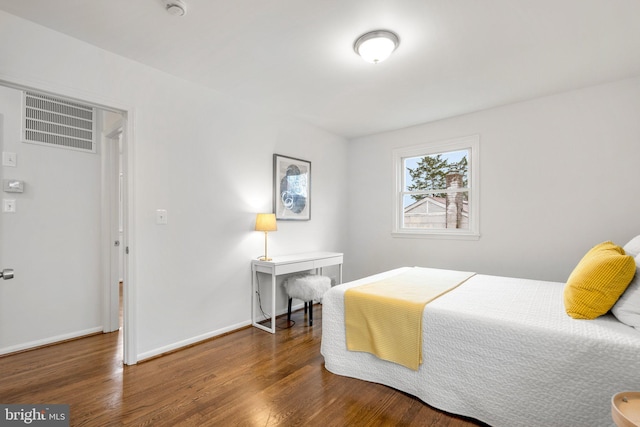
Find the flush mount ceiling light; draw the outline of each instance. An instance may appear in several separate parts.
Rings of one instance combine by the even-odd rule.
[[[184,16],[187,11],[187,6],[183,1],[179,0],[166,0],[165,3],[165,8],[168,13],[174,16]]]
[[[354,45],[354,51],[366,61],[372,63],[376,63],[381,62],[388,58],[391,54],[399,45],[399,38],[395,33],[385,30],[376,30],[361,35],[356,41]]]

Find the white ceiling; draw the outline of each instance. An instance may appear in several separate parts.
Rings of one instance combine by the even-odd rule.
[[[575,88],[640,75],[640,0],[634,0],[195,0],[187,0],[188,14],[180,18],[165,13],[162,0],[112,0],[108,1],[66,0],[0,0],[0,9],[145,64],[208,87],[227,95],[277,112],[293,115],[334,133],[349,138],[391,130]],[[397,51],[385,63],[367,64],[353,52],[353,44],[358,35],[374,29],[388,29],[397,33],[402,41]]]

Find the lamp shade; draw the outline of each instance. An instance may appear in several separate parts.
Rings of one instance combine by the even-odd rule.
[[[256,217],[256,221],[255,230],[258,231],[262,231],[266,232],[273,231],[277,231],[277,226],[275,214],[263,213],[258,213]]]
[[[354,45],[354,49],[366,62],[375,63],[381,62],[388,58],[391,54],[399,45],[399,38],[395,33],[384,30],[377,30],[361,35],[356,41]]]

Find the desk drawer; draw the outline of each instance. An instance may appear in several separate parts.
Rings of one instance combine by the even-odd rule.
[[[278,275],[305,271],[315,269],[313,260],[308,261],[298,262],[286,264],[278,265],[275,268],[275,274]]]
[[[327,266],[337,265],[343,263],[343,256],[337,256],[333,257],[316,260],[313,263],[313,268],[319,268]]]

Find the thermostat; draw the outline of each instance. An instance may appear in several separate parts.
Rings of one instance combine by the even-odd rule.
[[[3,188],[4,192],[13,193],[23,193],[24,191],[24,181],[9,179],[4,179],[3,182]]]

